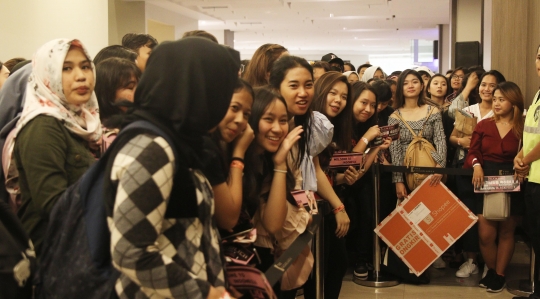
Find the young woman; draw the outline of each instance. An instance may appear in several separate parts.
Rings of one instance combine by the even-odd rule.
[[[341,73],[332,71],[321,76],[314,86],[314,98],[312,106],[314,111],[318,111],[328,118],[334,126],[334,134],[332,138],[332,143],[318,156],[322,170],[323,169],[337,194],[342,195],[342,185],[350,185],[357,181],[363,174],[355,167],[349,167],[343,174],[328,169],[330,160],[335,152],[351,152],[351,128],[352,106],[350,86],[345,75]],[[334,214],[325,214],[324,249],[325,265],[333,265],[325,268],[325,283],[324,287],[325,297],[338,299],[343,279],[348,265],[346,255],[345,238],[337,238],[335,234],[336,226],[336,220]],[[304,297],[309,298],[315,298],[315,280],[310,278],[304,287]]]
[[[525,192],[525,203],[528,228],[528,234],[531,239],[532,246],[535,252],[540,252],[540,229],[538,221],[538,215],[540,215],[540,206],[538,200],[540,196],[540,142],[538,129],[540,126],[539,120],[540,106],[540,92],[537,92],[527,112],[523,136],[523,148],[519,153],[514,160],[514,166],[516,170],[516,176],[521,182],[528,178],[527,186]],[[538,47],[536,53],[535,68],[539,77],[540,75],[540,47]],[[530,298],[537,298],[539,293],[537,290]]]
[[[255,99],[249,123],[253,129],[255,138],[246,154],[246,165],[244,179],[244,206],[249,214],[254,215],[253,220],[254,226],[257,230],[257,239],[255,243],[262,263],[257,266],[262,271],[266,271],[274,262],[307,227],[311,218],[309,214],[303,207],[299,207],[290,192],[294,190],[295,180],[287,164],[287,157],[292,147],[298,142],[303,131],[302,127],[298,126],[291,130],[289,128],[287,105],[284,99],[268,87],[262,87],[255,90]],[[280,298],[294,298],[296,291],[282,292],[279,284],[273,288]],[[309,269],[313,264],[313,258],[307,246],[308,259],[311,256],[311,263],[306,265]],[[303,277],[304,282],[308,277]]]
[[[423,81],[421,75],[417,72],[413,70],[405,70],[398,79],[395,102],[396,110],[389,118],[389,125],[399,124],[400,130],[400,137],[398,142],[393,142],[390,146],[390,151],[393,165],[399,166],[403,165],[406,150],[413,137],[407,126],[401,119],[402,117],[417,135],[422,130],[422,136],[430,142],[437,151],[431,154],[438,167],[443,168],[446,166],[446,158],[447,150],[445,137],[441,114],[438,108],[426,104],[422,95],[423,87]],[[397,198],[402,199],[406,198],[411,190],[405,185],[404,180],[403,173],[393,173],[393,178],[392,180],[395,184]],[[434,186],[438,184],[442,178],[442,174],[433,174],[429,185]],[[440,258],[433,263],[434,268],[445,268],[446,266],[443,260]]]
[[[523,113],[524,105],[522,93],[517,85],[512,82],[503,82],[496,87],[493,94],[493,118],[482,121],[477,124],[472,136],[470,148],[465,160],[464,168],[474,168],[472,184],[476,189],[484,184],[484,169],[513,171],[513,160],[519,151],[519,146],[523,131]],[[513,254],[514,246],[514,229],[524,213],[523,192],[512,192],[511,197],[511,216],[505,221],[493,221],[485,219],[481,212],[483,208],[483,199],[481,195],[477,199],[478,226],[480,239],[480,250],[488,269],[487,275],[479,282],[479,286],[487,288],[487,292],[499,292],[503,290],[506,284],[504,275],[507,266]]]
[[[302,136],[289,159],[289,164],[296,179],[295,190],[308,190],[315,191],[323,198],[328,201],[336,217],[336,228],[334,232],[337,238],[343,238],[347,233],[350,221],[343,204],[333,189],[320,165],[318,156],[330,143],[332,139],[333,126],[324,115],[318,112],[313,112],[310,108],[314,93],[312,69],[308,62],[303,58],[292,56],[284,56],[275,62],[270,78],[270,85],[281,94],[287,103],[287,107],[290,123],[304,128]],[[329,294],[337,291],[328,289]]]
[[[104,60],[96,66],[96,75],[97,81],[95,90],[100,109],[100,116],[103,123],[109,127],[107,121],[111,116],[124,113],[133,102],[136,87],[142,73],[135,64],[127,59],[112,57]]]
[[[357,71],[347,71],[349,72],[344,72],[343,74],[347,79],[348,83],[352,85],[353,84],[356,82],[360,81],[360,77],[359,77],[358,73],[355,72]]]
[[[422,136],[432,143],[437,152],[431,155],[437,163],[437,167],[445,168],[446,164],[446,145],[441,115],[438,108],[426,104],[421,95],[423,88],[423,82],[421,76],[415,70],[405,70],[398,79],[395,102],[396,110],[389,118],[389,125],[399,124],[400,128],[400,135],[399,142],[393,142],[390,147],[391,156],[393,165],[399,166],[403,165],[404,156],[407,148],[413,137],[406,125],[396,114],[400,114],[404,120],[408,123],[417,135],[423,129]],[[402,173],[394,173],[393,178],[396,188],[396,192],[399,199],[406,198],[409,192],[404,182],[404,178]],[[442,175],[436,174],[432,176],[430,184],[435,186],[442,179]],[[426,117],[432,112],[429,118]]]
[[[116,136],[118,132],[120,115],[126,112],[128,108],[132,106],[135,90],[141,75],[141,71],[136,64],[126,59],[120,58],[112,57],[104,60],[96,66],[96,85],[95,90],[99,105],[101,122],[103,123],[103,131],[100,154],[104,153]]]
[[[480,80],[479,93],[481,102],[462,109],[477,119],[477,123],[492,118],[494,114],[492,108],[493,92],[498,84],[506,81],[503,75],[496,70],[492,70],[483,74]],[[467,257],[467,261],[462,264],[456,274],[457,277],[465,278],[473,274],[478,273],[477,258],[477,253],[480,251],[478,239],[479,240],[477,224],[468,230],[461,239],[464,253]],[[456,184],[457,194],[461,201],[474,213],[478,214],[482,212],[477,210],[476,199],[473,188],[469,183],[471,180],[471,176],[456,176]],[[454,128],[450,137],[450,142],[457,150],[454,159],[457,168],[462,168],[465,162],[465,157],[471,144],[471,136],[464,136]]]
[[[119,139],[106,170],[107,178],[105,184],[108,221],[111,232],[111,253],[113,265],[119,270],[120,276],[116,284],[116,290],[120,298],[142,298],[147,297],[166,298],[224,298],[228,295],[224,288],[224,275],[218,234],[213,217],[214,209],[214,200],[211,186],[201,170],[207,158],[204,151],[203,136],[217,127],[228,110],[236,82],[240,61],[238,52],[201,38],[187,38],[157,46],[149,59],[135,95],[133,110],[125,117],[125,124],[141,118],[150,122],[165,132],[172,144],[162,137],[151,133],[139,133]]]
[[[368,83],[369,80],[372,79],[384,80],[385,78],[384,72],[382,70],[379,66],[371,66],[367,68],[361,78],[360,81]]]
[[[367,155],[364,169],[356,182],[346,189],[346,207],[351,213],[351,220],[353,232],[349,235],[348,240],[352,251],[356,253],[356,262],[354,270],[354,275],[360,279],[366,279],[368,274],[368,264],[371,264],[373,256],[373,228],[374,223],[373,216],[373,186],[372,175],[369,168],[378,155],[379,150],[383,149],[387,149],[391,142],[389,138],[383,145],[370,149]],[[353,116],[352,121],[353,132],[352,136],[353,152],[365,153],[375,139],[380,136],[380,130],[377,122],[377,102],[378,96],[375,88],[369,84],[362,82],[358,82],[352,85]]]
[[[454,118],[449,116],[448,109],[450,102],[446,102],[446,97],[450,94],[449,81],[443,74],[436,74],[427,81],[426,96],[427,96],[426,101],[427,103],[436,107],[441,111],[443,125],[447,147],[447,165],[451,165],[456,149],[455,147],[451,145],[449,138],[454,128]],[[455,186],[453,177],[450,177],[445,184],[453,191],[455,190]]]
[[[253,90],[249,84],[242,79],[238,79],[230,105],[225,116],[221,121],[212,135],[212,140],[205,138],[205,144],[211,156],[215,157],[207,165],[204,172],[213,188],[215,200],[215,217],[219,228],[225,231],[232,229],[238,222],[242,205],[242,181],[244,160],[246,151],[254,138],[253,131],[248,123],[254,99],[254,95]]]
[[[34,243],[38,257],[48,222],[48,215],[63,191],[77,180],[95,160],[89,149],[101,137],[101,128],[98,110],[98,103],[94,93],[95,77],[93,64],[81,42],[77,40],[57,39],[44,44],[34,55],[32,72],[27,85],[24,106],[21,117],[16,125],[15,142],[12,155],[17,170],[22,200],[22,205],[18,213],[25,229]]]
[[[463,80],[466,74],[465,71],[467,70],[462,67],[456,67],[458,68],[454,69],[450,75],[450,81],[451,85],[450,85],[452,93],[451,94],[447,96],[446,100],[447,102],[451,102],[459,95],[458,91],[461,89]]]
[[[288,55],[288,50],[282,46],[277,44],[264,44],[257,49],[245,70],[242,77],[245,80],[253,87],[266,86],[269,82],[269,78],[272,67],[275,61],[279,58],[284,55]]]
[[[446,105],[445,100],[448,95],[450,91],[448,78],[441,74],[435,74],[427,81],[427,85],[426,94],[431,103],[438,107],[442,107]]]

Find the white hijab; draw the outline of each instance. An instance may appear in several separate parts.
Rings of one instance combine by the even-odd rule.
[[[98,103],[95,93],[93,92],[88,102],[81,105],[68,104],[62,89],[62,69],[65,58],[69,50],[72,46],[81,48],[87,57],[91,59],[81,42],[77,40],[57,39],[44,44],[35,54],[32,61],[33,69],[26,89],[25,102],[21,117],[16,126],[16,132],[20,132],[23,127],[35,117],[42,114],[51,116],[61,120],[66,128],[74,134],[88,141],[95,141],[100,138],[102,130],[99,115]],[[95,68],[92,63],[94,75],[95,78]]]
[[[372,66],[368,68],[367,68],[364,73],[360,81],[366,82],[366,84],[368,80],[373,78],[374,77],[374,73],[378,70],[381,70],[382,73],[382,69],[378,66]]]

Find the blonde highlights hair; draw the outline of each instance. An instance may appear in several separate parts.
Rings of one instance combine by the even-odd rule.
[[[524,120],[523,116],[524,106],[524,98],[522,93],[518,85],[510,81],[499,83],[493,92],[493,95],[498,89],[506,101],[507,100],[513,105],[512,122],[512,130],[515,135],[518,139],[522,138],[524,127]],[[496,114],[493,118],[495,120],[499,120],[499,118]]]

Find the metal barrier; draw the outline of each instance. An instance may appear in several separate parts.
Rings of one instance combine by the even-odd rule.
[[[369,274],[367,279],[363,280],[357,279],[353,274],[353,281],[357,284],[364,286],[373,287],[389,287],[398,285],[400,283],[398,279],[387,275],[383,275],[380,270],[381,259],[381,255],[380,240],[377,234],[374,232],[374,253],[373,264],[374,270]],[[372,166],[374,190],[374,201],[375,199],[374,208],[374,227],[380,223],[380,198],[379,189],[380,171],[380,167],[379,163],[374,163]]]

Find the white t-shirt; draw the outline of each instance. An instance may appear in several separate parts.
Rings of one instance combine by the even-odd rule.
[[[494,116],[493,111],[491,110],[485,115],[479,119],[480,115],[481,115],[480,110],[479,104],[475,104],[467,107],[463,108],[463,110],[472,114],[477,118],[477,123],[485,119],[490,118]]]

